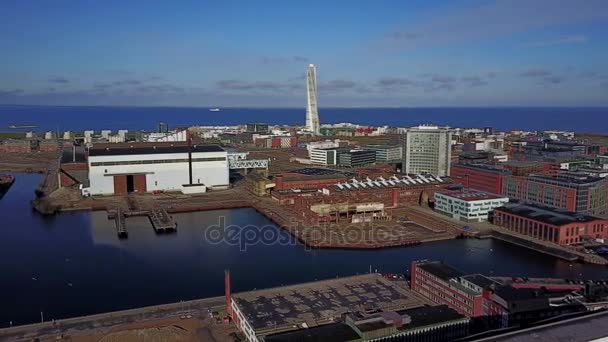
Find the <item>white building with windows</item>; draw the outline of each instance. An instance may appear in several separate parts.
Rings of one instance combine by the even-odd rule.
[[[478,222],[488,220],[488,215],[493,209],[504,205],[510,200],[506,197],[470,189],[463,189],[461,190],[448,190],[440,191],[435,193],[435,210],[443,213],[453,218],[468,222]]]
[[[182,191],[186,189],[192,192],[192,187],[196,185],[204,189],[223,189],[229,187],[229,171],[226,151],[217,145],[197,145],[189,146],[184,144],[162,143],[126,143],[124,144],[97,144],[89,149],[88,162],[90,187],[87,191],[92,195],[120,195],[135,192],[174,191]]]
[[[317,165],[330,166],[336,165],[338,161],[338,154],[336,148],[314,148],[310,150],[310,160],[311,164]]]
[[[409,128],[405,130],[403,142],[403,151],[402,172],[408,174],[412,173],[415,174],[429,173],[441,177],[450,175],[451,151],[452,130],[448,128],[428,125],[421,125],[421,126]]]

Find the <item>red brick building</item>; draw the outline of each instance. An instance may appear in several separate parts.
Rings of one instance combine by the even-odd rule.
[[[515,204],[511,203],[501,207],[494,209],[493,223],[514,232],[531,237],[538,240],[550,242],[561,245],[568,245],[578,243],[585,239],[608,239],[608,220],[598,218],[591,216],[537,206],[521,204]]]
[[[320,175],[310,176],[299,174],[289,173],[285,173],[280,175],[276,175],[273,180],[275,184],[274,190],[310,189],[321,189],[347,179],[343,174],[338,173],[330,175]]]
[[[509,161],[501,164],[504,170],[509,171],[512,175],[517,176],[527,176],[533,174],[537,174],[554,175],[559,171],[560,167],[560,163],[555,163],[532,161]]]
[[[503,185],[502,194],[511,199],[517,199],[541,205],[564,209],[568,211],[583,213],[591,215],[604,215],[608,214],[608,179],[584,175],[574,174],[565,172],[554,176],[536,175],[536,174],[525,177],[507,176],[503,178]]]
[[[585,307],[579,303],[571,300],[573,296],[578,296],[582,288],[581,284],[572,284],[564,279],[534,278],[526,279],[507,277],[498,278],[488,277],[481,274],[470,274],[466,275],[460,271],[440,262],[423,260],[413,262],[411,266],[411,287],[413,291],[423,296],[436,304],[447,305],[460,313],[472,318],[479,322],[485,321],[484,326],[494,328],[504,328],[526,324],[570,313],[585,311]]]
[[[505,170],[500,166],[491,164],[456,164],[451,166],[450,176],[453,179],[455,183],[459,183],[468,188],[471,188],[495,194],[500,194],[502,190],[502,181],[503,177],[511,174],[509,171]]]
[[[414,261],[411,266],[411,289],[437,304],[445,304],[459,312],[469,317],[479,317],[484,315],[483,305],[484,301],[483,294],[483,290],[476,285],[462,278],[464,273],[440,262],[432,262],[426,261],[418,262]]]

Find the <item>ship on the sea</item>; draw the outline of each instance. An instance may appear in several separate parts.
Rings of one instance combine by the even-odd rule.
[[[218,112],[222,110],[219,108],[210,108],[209,111],[212,112]]]
[[[10,129],[27,129],[36,128],[39,126],[33,125],[11,125],[7,127]]]
[[[2,198],[8,191],[15,181],[15,177],[11,175],[8,175],[0,174],[0,198]]]

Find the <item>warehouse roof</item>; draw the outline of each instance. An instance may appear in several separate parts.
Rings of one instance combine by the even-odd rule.
[[[539,221],[552,225],[558,225],[556,226],[564,225],[576,222],[588,222],[601,219],[599,218],[584,214],[571,212],[561,209],[557,209],[525,203],[507,203],[501,207],[495,208],[496,210]]]
[[[309,327],[330,323],[345,313],[372,310],[401,310],[421,306],[422,302],[408,290],[386,279],[377,273],[341,278],[276,288],[234,294],[232,297],[247,320],[256,331],[272,331],[284,327],[293,327],[305,323]]]
[[[102,156],[125,155],[159,154],[172,153],[186,153],[190,150],[195,153],[200,152],[221,152],[226,151],[218,145],[195,145],[189,146],[185,144],[149,143],[140,143],[131,145],[125,144],[105,144],[94,145],[89,151],[89,156]]]

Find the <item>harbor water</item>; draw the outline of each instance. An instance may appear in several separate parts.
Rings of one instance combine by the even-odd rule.
[[[112,221],[108,220],[105,212],[70,212],[46,218],[32,211],[29,203],[42,176],[33,174],[16,174],[16,182],[0,202],[0,267],[2,274],[0,285],[0,327],[39,322],[42,316],[48,320],[219,295],[223,294],[224,270],[231,270],[233,292],[364,273],[370,270],[389,273],[406,273],[412,260],[427,259],[443,260],[464,271],[507,276],[549,276],[588,279],[608,278],[608,268],[594,265],[573,264],[523,248],[492,240],[465,239],[423,244],[418,246],[377,250],[308,250],[296,243],[250,243],[245,250],[240,245],[211,241],[205,237],[208,226],[217,225],[222,216],[227,225],[264,227],[273,224],[253,209],[222,210],[174,215],[178,225],[177,233],[156,235],[146,217],[127,218],[128,239],[119,239]],[[273,228],[281,241],[289,240],[282,230]]]

